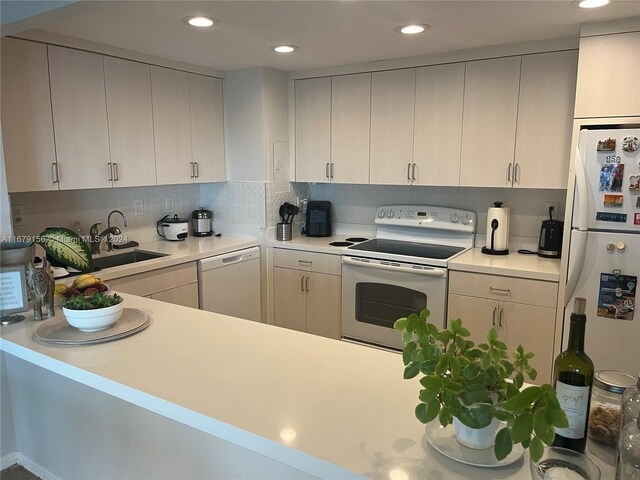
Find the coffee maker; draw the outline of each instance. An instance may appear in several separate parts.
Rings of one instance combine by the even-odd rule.
[[[553,219],[553,207],[549,207],[549,219],[542,222],[539,240],[538,254],[540,257],[551,258],[560,258],[563,239],[564,222]]]

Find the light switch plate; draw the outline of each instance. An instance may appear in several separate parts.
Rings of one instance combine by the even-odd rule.
[[[143,199],[141,198],[137,198],[136,200],[135,198],[133,202],[134,206],[134,215],[136,216],[140,216],[144,214],[144,206]]]

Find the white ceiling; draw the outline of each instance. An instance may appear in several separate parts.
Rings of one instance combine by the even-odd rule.
[[[477,47],[538,40],[579,36],[579,24],[640,15],[640,1],[613,0],[607,7],[590,10],[580,9],[570,5],[570,1],[547,0],[543,1],[300,1],[137,1],[113,2],[92,11],[71,16],[44,26],[39,29],[193,64],[224,70],[263,66],[289,71],[431,54]],[[181,22],[182,17],[195,14],[208,15],[220,19],[217,28],[197,30]],[[412,22],[425,23],[432,25],[431,31],[413,36],[400,35],[393,31],[396,26]],[[289,55],[276,54],[268,49],[271,45],[289,43],[300,46],[300,51]]]

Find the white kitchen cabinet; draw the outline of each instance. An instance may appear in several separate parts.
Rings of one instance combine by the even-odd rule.
[[[212,182],[222,182],[226,180],[226,173],[224,139],[223,100],[223,88],[221,79],[194,74],[189,74],[190,115],[191,137],[192,143],[193,181],[197,183]]]
[[[466,62],[461,162],[460,167],[460,186],[511,187],[513,178],[517,112],[521,61],[521,57],[508,57],[504,58]]]
[[[629,116],[635,116],[640,115],[640,48],[640,32],[596,36],[581,38],[580,43],[575,111],[575,118]]]
[[[111,168],[112,185],[125,187],[155,185],[156,179],[152,102],[149,65],[131,61],[105,56],[104,61],[105,86],[107,107]]]
[[[38,43],[5,37],[1,41],[1,111],[4,154],[8,191],[17,192],[58,190],[56,178],[56,158],[54,141],[48,66],[46,45]]]
[[[274,269],[273,267],[275,325],[340,340],[341,334],[341,257],[337,255],[330,255],[286,249],[274,249]]]
[[[538,379],[533,383],[543,383],[551,380],[558,283],[485,274],[452,271],[449,278],[448,319],[462,318],[463,323],[472,333],[471,340],[476,343],[485,342],[487,332],[492,326],[496,328],[501,338],[507,345],[510,352],[522,345],[524,349],[536,353],[531,363],[538,372]]]
[[[404,185],[412,183],[413,157],[415,92],[416,69],[404,69],[372,73],[371,102],[370,178],[370,184],[395,184]]]
[[[369,182],[369,170],[371,110],[371,73],[357,74],[332,77],[331,92],[331,146],[330,181],[334,183],[365,184]]]
[[[152,299],[198,309],[198,287],[197,283],[189,283],[191,284],[184,285],[159,292],[149,295]]]
[[[426,67],[416,69],[415,124],[413,150],[413,161],[416,165],[414,184],[442,186],[454,186],[459,185],[464,85],[465,63],[452,64]]]
[[[151,77],[153,112],[154,134],[157,184],[176,184],[193,183],[193,174],[191,136],[191,115],[189,89],[189,73],[156,66],[151,66]]]
[[[514,188],[566,188],[569,167],[570,151],[578,57],[578,51],[564,51],[523,56],[521,71],[513,181]]]
[[[48,50],[51,96],[56,154],[57,158],[60,190],[111,187],[110,174],[110,159],[103,62],[102,55],[49,45]]]
[[[295,138],[296,182],[330,182],[331,146],[331,77],[295,80]]]

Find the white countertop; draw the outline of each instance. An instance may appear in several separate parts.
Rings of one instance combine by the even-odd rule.
[[[413,416],[419,389],[417,380],[402,380],[403,366],[400,355],[285,329],[124,294],[126,306],[142,309],[153,317],[150,327],[134,336],[108,343],[81,347],[60,347],[37,344],[32,339],[32,332],[41,324],[30,320],[1,328],[0,349],[59,374],[322,478],[358,478],[362,476],[383,479],[476,479],[529,478],[528,454],[512,465],[498,469],[470,467],[450,460],[423,443],[424,426]]]
[[[294,233],[292,240],[288,241],[280,241],[275,238],[275,231],[270,233],[267,245],[269,247],[308,251],[328,254],[341,255],[347,247],[331,246],[330,243],[338,241],[343,242],[348,238],[355,237],[371,239],[375,237],[358,234],[338,234],[327,237],[310,237]]]
[[[488,255],[481,253],[481,248],[473,248],[450,261],[447,267],[451,270],[490,274],[539,280],[558,282],[560,274],[560,259],[553,259],[543,258],[536,255],[521,254],[514,252],[504,256]]]
[[[99,258],[125,253],[136,250],[166,254],[164,257],[103,269],[96,273],[103,281],[135,274],[227,253],[259,245],[259,240],[251,238],[224,236],[218,237],[213,236],[207,237],[189,237],[182,241],[168,241],[164,240],[141,243],[138,247],[118,250],[93,256]]]

